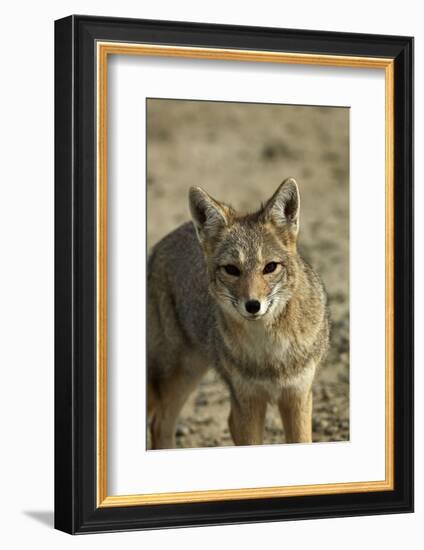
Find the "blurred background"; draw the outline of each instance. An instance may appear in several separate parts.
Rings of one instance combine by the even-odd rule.
[[[149,249],[168,232],[190,219],[187,195],[189,186],[199,185],[219,200],[229,203],[239,211],[257,209],[286,177],[293,176],[299,182],[301,197],[299,251],[321,276],[328,292],[332,327],[330,351],[317,376],[314,391],[313,441],[340,441],[349,439],[349,108],[212,102],[204,101],[149,99],[147,105],[147,228]],[[229,409],[229,391],[212,369],[185,405],[179,420],[177,432],[177,447],[223,446],[232,444],[227,424]],[[284,432],[276,406],[269,406],[267,414],[264,444],[284,442]]]

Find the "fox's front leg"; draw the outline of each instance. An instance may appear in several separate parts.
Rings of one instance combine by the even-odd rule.
[[[312,388],[298,388],[292,387],[283,390],[279,403],[279,407],[285,431],[287,443],[312,443]]]
[[[259,445],[263,443],[263,436],[267,403],[265,399],[259,396],[250,396],[240,395],[231,397],[231,410],[229,418],[229,428],[235,445]]]

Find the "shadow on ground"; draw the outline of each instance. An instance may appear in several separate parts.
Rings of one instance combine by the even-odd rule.
[[[23,511],[23,514],[50,528],[54,528],[54,511],[36,511],[38,510],[29,511],[25,510],[27,511]]]

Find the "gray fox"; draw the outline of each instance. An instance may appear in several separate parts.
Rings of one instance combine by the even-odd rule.
[[[235,445],[262,444],[267,403],[278,403],[287,442],[312,442],[312,386],[317,369],[329,346],[329,322],[326,293],[318,276],[297,251],[300,199],[298,186],[294,178],[288,178],[278,188],[271,198],[255,213],[240,215],[230,206],[216,200],[198,186],[189,190],[189,204],[192,220],[167,235],[153,247],[148,263],[147,288],[147,314],[148,410],[152,448],[174,448],[177,419],[183,405],[209,367],[215,368],[221,375],[229,390],[231,406],[229,429]]]

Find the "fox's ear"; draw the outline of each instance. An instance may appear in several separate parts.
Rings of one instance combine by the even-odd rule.
[[[291,177],[283,181],[279,187],[265,205],[263,209],[263,216],[266,221],[272,221],[275,225],[286,228],[293,237],[297,236],[299,229],[300,196],[298,186],[296,180]]]
[[[222,228],[229,224],[232,210],[228,206],[215,200],[207,193],[199,187],[191,187],[189,191],[189,205],[192,218],[199,241],[203,244],[205,240],[211,239],[217,236]]]

